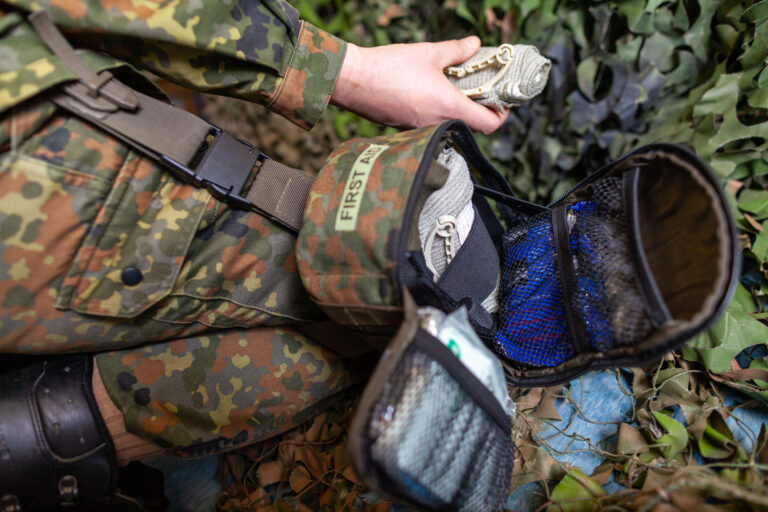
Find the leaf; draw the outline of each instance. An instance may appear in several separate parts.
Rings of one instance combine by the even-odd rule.
[[[755,444],[754,452],[758,461],[763,464],[768,464],[768,430],[765,423],[762,423],[760,431],[757,440]]]
[[[733,435],[719,412],[714,412],[710,417],[708,421],[702,437],[699,441],[699,449],[703,457],[713,459],[725,459],[739,453],[740,448],[734,440]]]
[[[723,114],[730,109],[735,108],[738,101],[739,90],[738,85],[738,75],[734,74],[722,74],[718,79],[714,86],[708,90],[694,108],[693,114],[694,118],[709,114]]]
[[[618,431],[617,448],[617,452],[623,454],[636,454],[645,452],[649,449],[647,441],[640,431],[635,427],[626,423],[621,423]]]
[[[551,500],[556,503],[551,505],[547,508],[547,512],[563,511],[568,512],[573,512],[592,511],[596,505],[594,498],[606,495],[607,492],[579,469],[571,469],[554,488],[551,495]]]
[[[768,217],[768,194],[766,191],[752,190],[743,190],[739,196],[737,204],[741,210],[753,213],[757,220],[761,220]]]
[[[743,18],[750,21],[755,22],[768,19],[768,0],[763,0],[754,4],[750,7],[745,10],[743,14]]]
[[[674,64],[673,53],[670,49],[675,47],[675,39],[665,35],[660,32],[655,32],[645,40],[640,56],[642,67],[654,67],[664,73],[674,69]]]
[[[551,388],[548,388],[544,390],[541,401],[532,415],[537,418],[546,419],[554,419],[559,421],[561,418],[555,405],[556,395],[558,391],[559,387],[555,387]]]
[[[593,57],[589,57],[578,63],[576,74],[579,88],[583,94],[591,100],[594,100],[597,73],[599,68],[599,62]]]
[[[768,235],[763,231],[761,226],[761,230],[756,235],[755,241],[752,247],[752,252],[756,257],[759,262],[762,262],[768,260]]]
[[[737,283],[735,293],[731,305],[731,307],[735,308],[747,313],[751,313],[755,311],[755,305],[751,294],[741,283]]]
[[[673,457],[687,446],[688,440],[688,436],[686,428],[676,420],[663,412],[651,412],[657,423],[667,432],[656,440],[656,445],[665,457],[669,458]]]
[[[335,468],[339,470],[347,466],[350,462],[348,454],[347,447],[346,443],[341,442],[336,445],[333,450],[333,463]]]
[[[747,69],[753,66],[760,66],[768,56],[768,17],[765,17],[755,28],[755,36],[750,47],[738,58],[741,64],[743,69]]]
[[[324,474],[325,470],[322,462],[320,454],[318,454],[316,449],[312,446],[308,446],[306,452],[306,461],[307,467],[314,476],[319,478]]]
[[[702,362],[707,368],[716,373],[728,371],[732,360],[745,348],[760,343],[764,343],[768,336],[768,327],[753,318],[736,305],[729,307],[710,330],[696,337],[687,344],[682,350],[683,357],[688,360]]]
[[[263,487],[273,484],[281,480],[284,467],[279,461],[268,461],[260,464],[257,470],[258,480],[259,484]]]
[[[248,465],[245,457],[244,456],[234,453],[232,454],[228,454],[226,457],[227,464],[233,478],[238,481],[242,481],[245,477]]]
[[[300,493],[310,485],[313,481],[307,473],[301,466],[296,466],[292,471],[289,478],[289,484],[291,489],[296,493]]]

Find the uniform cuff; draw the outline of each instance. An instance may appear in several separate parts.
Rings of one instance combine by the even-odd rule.
[[[306,22],[302,22],[296,49],[289,63],[279,88],[272,101],[267,105],[270,109],[304,128],[309,129],[316,124],[327,106],[336,82],[346,51],[346,42]]]

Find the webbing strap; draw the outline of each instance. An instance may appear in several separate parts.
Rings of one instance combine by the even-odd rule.
[[[155,159],[159,159],[161,155],[166,155],[187,166],[204,142],[211,129],[210,125],[194,115],[136,91],[132,91],[137,99],[137,110],[131,111],[118,109],[112,113],[96,110],[84,102],[76,89],[64,88],[62,93],[53,97],[53,101],[59,106],[91,122],[108,131],[133,147],[140,145],[142,152]]]
[[[46,11],[41,10],[31,14],[28,19],[46,45],[57,55],[72,72],[76,74],[87,88],[92,96],[99,94],[109,99],[122,108],[131,110],[137,108],[138,104],[132,90],[123,84],[112,79],[112,74],[108,72],[97,74],[79,57],[50,19]]]
[[[258,205],[267,213],[282,220],[291,225],[301,226],[307,199],[314,180],[311,176],[270,159],[264,161],[246,197],[251,202]]]
[[[301,226],[304,208],[313,179],[305,173],[269,159],[254,147],[190,113],[131,89],[117,80],[108,72],[94,73],[64,38],[45,11],[37,11],[28,18],[42,39],[59,58],[80,78],[80,82],[67,85],[51,100],[58,106],[94,124],[140,152],[157,161],[185,181],[207,189],[217,198],[238,209],[253,209],[292,232],[298,232]],[[246,197],[241,197],[244,185],[255,166],[258,170]]]

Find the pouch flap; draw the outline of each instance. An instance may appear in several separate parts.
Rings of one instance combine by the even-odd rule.
[[[385,306],[399,305],[400,298],[399,287],[394,273],[397,259],[396,249],[402,232],[407,202],[415,185],[414,180],[436,130],[435,126],[371,139],[354,139],[343,144],[331,154],[312,187],[297,244],[297,260],[304,284],[311,297],[320,305],[327,304],[342,306]]]
[[[89,231],[63,284],[56,306],[92,315],[126,318],[132,318],[144,311],[171,292],[181,269],[186,254],[210,197],[206,190],[179,183],[168,177],[167,173],[151,172],[142,181],[137,175],[127,176],[131,172],[141,172],[127,166],[121,170],[127,180],[113,189],[106,201],[104,208]],[[147,161],[140,161],[139,166],[148,166]],[[158,190],[154,194],[146,190]]]

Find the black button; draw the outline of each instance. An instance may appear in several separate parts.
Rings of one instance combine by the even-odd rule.
[[[134,286],[138,284],[143,280],[143,276],[140,270],[134,267],[129,267],[122,270],[121,278],[124,284],[128,286]]]

